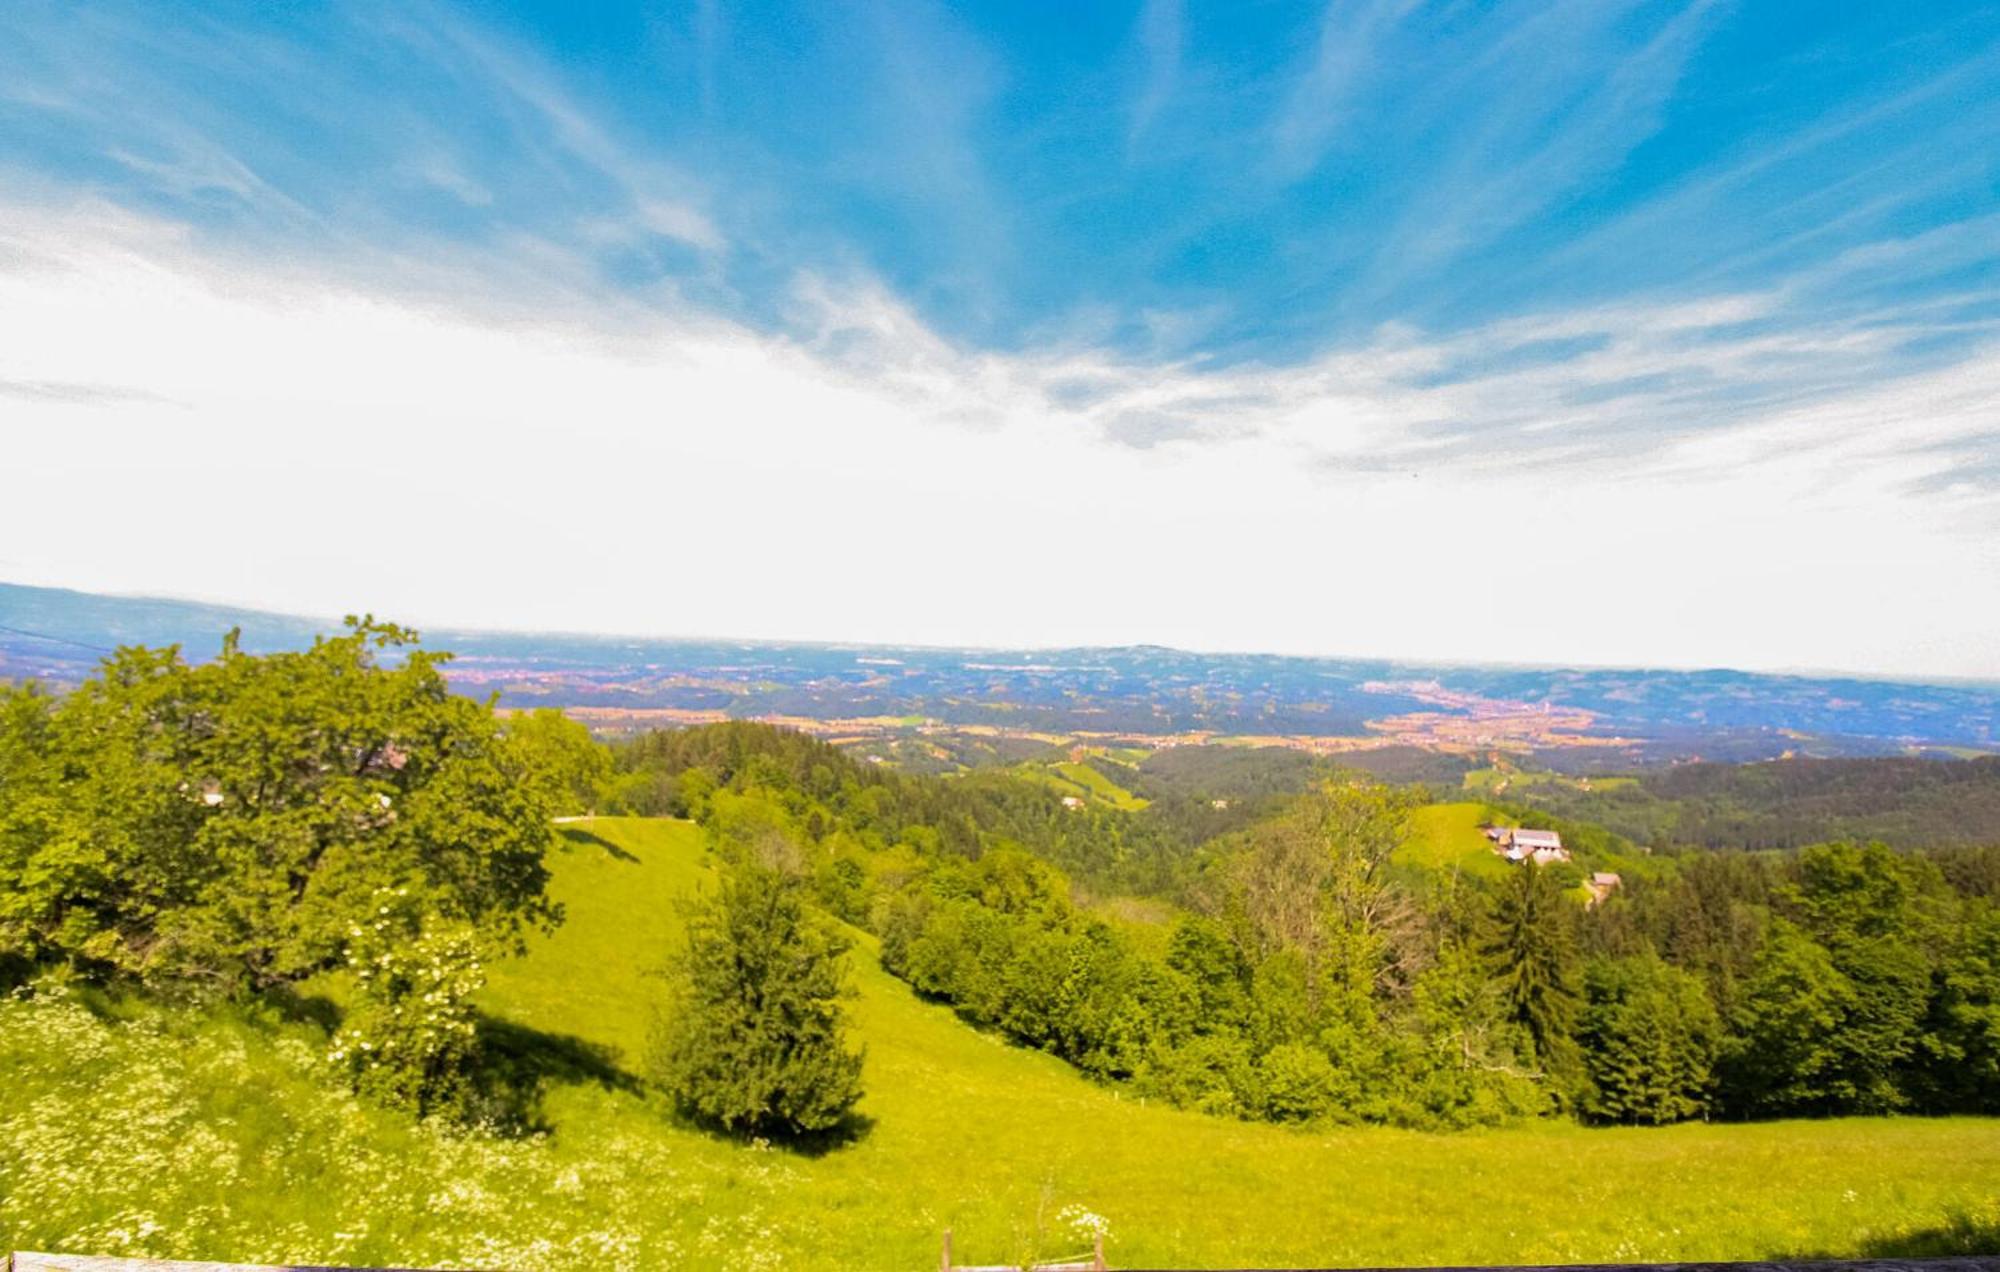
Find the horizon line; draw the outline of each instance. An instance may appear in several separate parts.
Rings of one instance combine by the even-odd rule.
[[[415,630],[421,644],[429,634],[486,637],[552,638],[610,642],[651,642],[667,644],[740,644],[798,648],[920,651],[944,653],[1011,653],[1114,652],[1146,649],[1209,658],[1272,658],[1306,662],[1375,663],[1425,670],[1527,671],[1696,675],[1719,673],[1781,679],[1912,685],[2000,693],[2000,677],[1921,675],[1900,672],[1838,668],[1754,667],[1719,664],[1665,664],[1495,661],[1472,658],[1407,659],[1381,654],[1299,653],[1250,649],[1202,649],[1144,641],[1104,644],[991,645],[719,634],[675,634],[548,628],[415,623],[384,619]],[[293,622],[339,624],[354,616],[382,617],[369,610],[354,610],[338,617],[264,608],[245,602],[149,592],[98,591],[77,587],[22,583],[0,578],[0,588],[61,593],[104,600],[163,603],[210,608]],[[76,645],[68,638],[24,632],[20,633]]]

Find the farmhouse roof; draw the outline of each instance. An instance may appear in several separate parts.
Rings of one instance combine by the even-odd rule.
[[[1530,848],[1560,848],[1562,844],[1560,833],[1550,830],[1545,830],[1520,828],[1511,831],[1510,842],[1516,846]]]

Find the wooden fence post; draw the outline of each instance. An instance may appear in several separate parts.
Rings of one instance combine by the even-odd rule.
[[[943,1232],[940,1266],[940,1272],[952,1272],[952,1230],[948,1228]]]
[[[1100,1231],[1094,1236],[1093,1259],[1093,1267],[1096,1272],[1106,1272],[1107,1266],[1104,1256],[1104,1238]]]

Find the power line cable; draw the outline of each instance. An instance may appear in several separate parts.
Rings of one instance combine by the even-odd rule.
[[[114,649],[66,638],[0,624],[0,632],[8,633],[75,647],[101,653],[116,653]]]

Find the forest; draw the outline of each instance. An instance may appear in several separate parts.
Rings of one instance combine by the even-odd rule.
[[[1637,772],[1633,782],[1588,789],[1567,782],[1525,786],[1520,798],[1548,811],[1603,825],[1633,839],[1653,845],[1725,849],[1791,849],[1833,840],[1882,841],[1900,847],[1973,846],[2000,842],[2000,756],[1987,755],[1954,761],[1889,756],[1860,759],[1789,758],[1745,764],[1691,763]]]
[[[800,845],[826,908],[881,935],[883,966],[978,1025],[1061,1056],[1087,1073],[1178,1104],[1245,1118],[1459,1127],[1543,1115],[1622,1123],[1840,1113],[1987,1111],[2000,1101],[2000,925],[1995,852],[1913,852],[1839,841],[1780,854],[1723,850],[1665,855],[1598,906],[1579,905],[1561,867],[1515,869],[1500,881],[1408,871],[1394,860],[1418,794],[1356,778],[1323,780],[1289,797],[1267,793],[1276,810],[1241,829],[1194,843],[1170,802],[1138,813],[1075,809],[1003,777],[927,778],[868,768],[813,740],[752,725],[727,725],[636,740],[617,751],[614,787],[633,808],[695,818],[726,854],[767,836]],[[1173,905],[1173,922],[1139,930],[1090,901],[1110,889],[1144,891]],[[1242,792],[1246,751],[1212,779]],[[1592,828],[1563,823],[1587,853]],[[1601,830],[1594,842],[1631,846]],[[1282,762],[1297,788],[1304,770]]]

